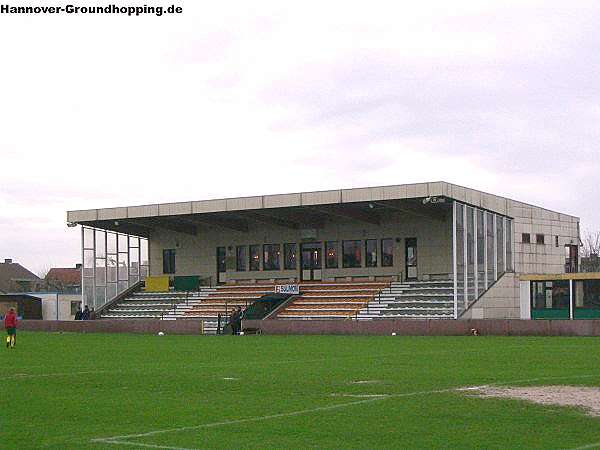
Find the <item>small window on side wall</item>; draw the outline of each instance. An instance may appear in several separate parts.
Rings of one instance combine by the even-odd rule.
[[[525,244],[530,244],[531,242],[531,235],[528,233],[522,233],[522,243]]]
[[[545,243],[545,235],[543,234],[536,234],[536,244],[544,245]]]

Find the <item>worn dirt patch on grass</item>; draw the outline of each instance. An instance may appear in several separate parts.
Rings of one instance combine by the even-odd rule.
[[[535,403],[546,405],[555,405],[582,408],[588,414],[592,416],[600,416],[600,388],[596,387],[572,386],[542,386],[520,387],[504,387],[482,386],[472,391],[475,395],[485,398],[506,398],[529,401]]]

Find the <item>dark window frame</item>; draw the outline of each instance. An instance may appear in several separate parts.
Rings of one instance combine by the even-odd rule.
[[[531,233],[522,233],[522,243],[525,244],[530,244],[531,242]]]
[[[163,274],[176,274],[176,249],[170,249],[163,249]]]
[[[362,240],[342,240],[342,268],[362,268]],[[355,245],[355,249],[358,249],[359,254],[358,263],[351,264],[349,258],[346,257],[346,251],[345,247],[347,243]],[[353,258],[355,262],[356,253]],[[347,254],[350,255],[350,253]]]
[[[536,233],[536,245],[545,245],[545,235],[542,233]]]
[[[339,240],[334,241],[325,241],[325,269],[339,269]],[[329,256],[329,252],[330,248],[334,248],[335,252],[335,264],[331,263],[330,265]]]
[[[365,267],[369,268],[378,267],[379,262],[378,253],[378,244],[377,239],[367,239],[364,241],[365,255]],[[370,252],[368,247],[370,243],[372,244],[374,243],[375,256],[374,261],[370,260],[370,256],[373,252]]]
[[[255,272],[261,270],[261,259],[260,255],[261,251],[261,246],[258,244],[249,245],[249,253],[248,251],[249,258],[249,262],[248,267],[249,271],[253,271]],[[253,250],[256,250],[257,259],[253,257]]]
[[[227,266],[226,268],[227,251],[225,246],[219,246],[216,248],[217,268],[218,273],[221,273],[226,272]],[[220,249],[222,249],[222,262],[221,264],[220,257],[221,259],[220,253]]]
[[[394,267],[394,238],[384,238],[380,240],[381,260],[381,267]],[[389,264],[386,259],[386,254],[384,250],[384,244],[387,242],[391,243],[390,247],[389,260]]]
[[[297,262],[298,248],[297,243],[284,243],[283,251],[284,255],[283,254],[284,264],[284,270],[297,270]],[[288,256],[293,253],[293,259],[288,262]],[[288,251],[292,248],[292,252]]]
[[[247,270],[248,256],[248,252],[247,247],[249,246],[244,245],[240,245],[242,246],[236,246],[236,271],[240,272],[244,272]],[[242,251],[243,255],[240,255],[240,251]]]
[[[270,244],[263,244],[262,250],[263,262],[263,271],[277,271],[281,270],[281,244],[277,243],[272,243]],[[270,250],[269,255],[276,255],[276,257],[271,259],[273,261],[267,259],[267,248],[271,249]]]

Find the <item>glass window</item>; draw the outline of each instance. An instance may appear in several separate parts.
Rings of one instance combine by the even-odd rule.
[[[94,229],[90,228],[85,228],[84,226],[83,230],[84,230],[83,236],[84,244],[84,248],[89,249],[93,249],[94,247]]]
[[[295,270],[297,267],[297,261],[296,257],[297,247],[296,243],[284,243],[284,268],[287,270]]]
[[[249,264],[249,270],[252,271],[259,271],[260,269],[260,246],[258,245],[251,245],[249,248],[250,257]]]
[[[575,308],[600,310],[600,280],[587,280],[577,281],[577,280],[573,282],[574,286],[573,292],[575,301]]]
[[[130,278],[136,278],[139,273],[139,248],[130,248]]]
[[[498,277],[505,272],[504,234],[504,218],[501,216],[496,216],[497,230],[497,239],[496,237],[497,245],[497,269]]]
[[[463,298],[465,290],[464,282],[465,268],[465,263],[464,242],[465,237],[464,210],[465,206],[459,203],[455,203],[456,234],[455,241],[456,263],[457,294],[459,299]],[[462,305],[463,301],[459,301],[458,304]]]
[[[531,242],[531,237],[530,233],[522,233],[522,243],[525,244],[530,244]]]
[[[512,242],[512,220],[506,218],[506,270],[508,271],[513,270],[513,265]]]
[[[393,239],[389,238],[381,239],[381,243],[382,267],[393,267]]]
[[[118,253],[118,279],[121,281],[128,281],[128,253]],[[170,273],[175,273],[175,255],[173,249],[173,255],[172,260],[173,266],[173,272]]]
[[[490,213],[486,213],[486,234],[487,232],[486,240],[487,262],[487,274],[488,286],[492,284],[495,280],[494,277],[494,262],[495,258],[494,253],[494,235],[495,237],[493,222],[493,215]]]
[[[99,286],[104,286],[106,283],[106,260],[104,259],[98,259],[97,257],[96,262],[96,285]]]
[[[280,244],[263,244],[263,270],[267,271],[272,270],[280,270]]]
[[[150,265],[149,264],[148,251],[148,240],[146,239],[140,239],[140,261],[141,265],[146,266]]]
[[[94,273],[94,250],[84,250],[83,272],[83,276],[86,277],[93,277]]]
[[[117,255],[112,254],[114,255],[109,254],[107,258],[107,281],[110,282],[116,282],[117,280]]]
[[[531,286],[532,318],[568,318],[569,314],[570,290],[568,280],[558,280],[556,281],[532,281]]]
[[[128,235],[118,234],[118,239],[117,243],[118,247],[118,252],[127,252],[128,246]]]
[[[361,267],[361,240],[348,240],[346,241],[342,241],[343,263],[343,268],[356,268]]]
[[[163,274],[175,274],[175,249],[163,249]]]
[[[485,272],[485,246],[484,223],[484,212],[481,210],[477,210],[476,215],[476,222],[477,230],[476,237],[477,259],[477,265],[478,287],[479,289],[484,286]]]
[[[544,245],[545,243],[545,235],[543,234],[536,234],[536,244]]]
[[[96,253],[96,257],[100,258],[104,258],[106,254],[106,233],[103,231],[97,230],[95,231]]]
[[[239,271],[246,271],[247,257],[247,246],[237,246],[236,249],[236,270]]]
[[[467,254],[466,252],[467,260],[467,297],[469,301],[474,300],[475,290],[474,282],[475,280],[475,233],[474,210],[472,207],[466,207],[466,240],[467,238],[466,246]]]
[[[338,259],[338,241],[326,241],[326,268],[339,268]]]
[[[116,242],[117,238],[115,233],[109,233],[111,232],[107,233],[107,253],[111,254],[112,253],[117,253],[117,249]],[[121,251],[123,251],[122,248]]]
[[[373,239],[369,239],[365,241],[365,259],[366,267],[377,267],[377,240]]]

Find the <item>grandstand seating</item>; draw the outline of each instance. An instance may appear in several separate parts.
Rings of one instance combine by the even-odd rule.
[[[448,280],[435,281],[393,282],[377,296],[377,299],[367,305],[359,311],[356,317],[359,320],[397,318],[402,319],[453,319],[454,313],[453,280]]]
[[[270,318],[286,320],[349,319],[364,320],[394,318],[419,319],[444,319],[453,318],[454,311],[453,294],[453,283],[450,279],[441,281],[385,282],[304,282],[300,284],[300,295],[294,297]],[[200,319],[204,321],[207,332],[212,333],[217,329],[217,315],[221,314],[224,323],[233,308],[240,306],[245,308],[263,296],[274,292],[274,284],[237,284],[212,287],[199,287],[197,291],[185,292],[150,292],[142,291],[131,294],[100,314],[102,318],[120,319],[143,318],[158,318],[166,320],[185,319]]]
[[[101,318],[114,319],[146,319],[150,318],[157,319],[174,319],[181,315],[183,311],[187,310],[207,296],[214,289],[201,287],[197,292],[150,292],[142,291],[133,293],[122,299],[101,313]]]
[[[390,284],[383,282],[314,282],[312,283],[302,283],[300,287],[301,295],[295,298],[281,311],[277,314],[276,319],[299,319],[303,320],[318,319],[343,319],[352,318],[370,301]]]

